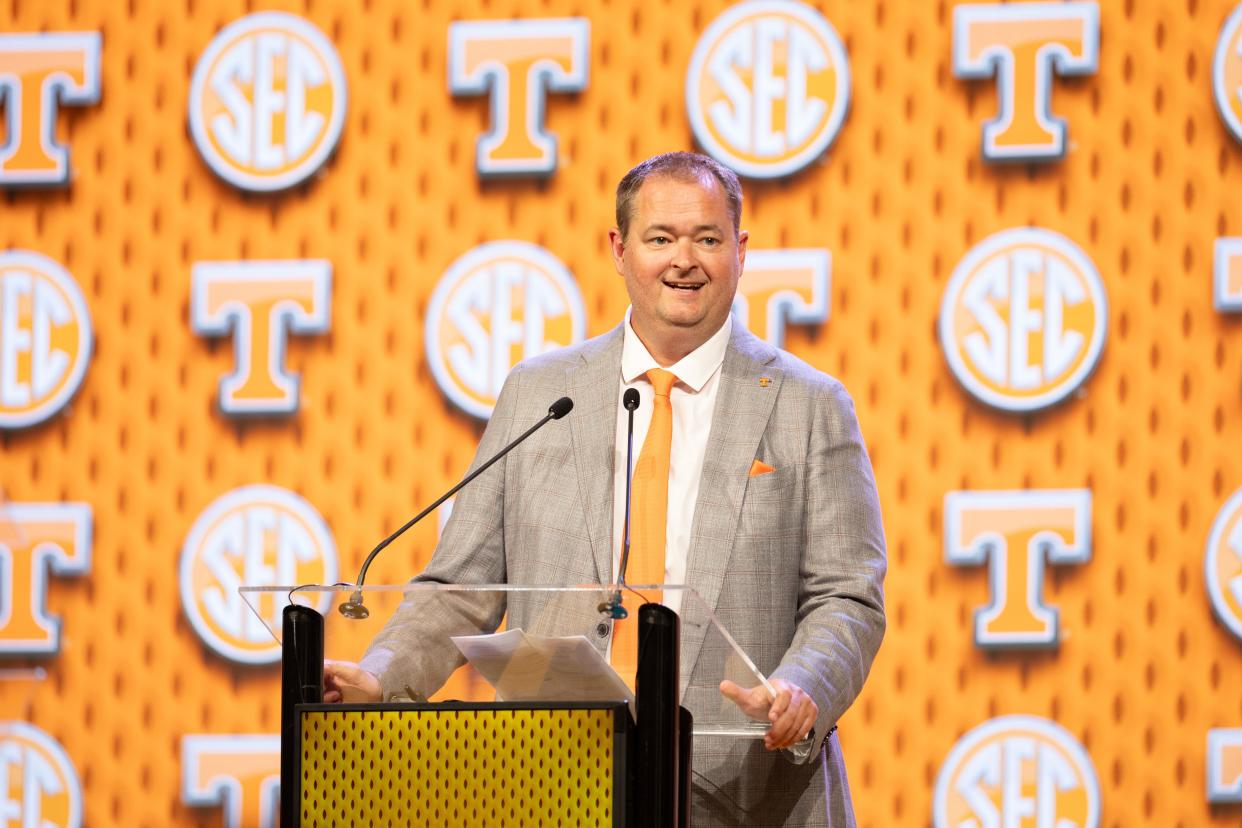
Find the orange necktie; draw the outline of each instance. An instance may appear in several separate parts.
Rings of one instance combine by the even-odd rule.
[[[631,504],[630,553],[625,582],[640,585],[662,584],[664,580],[668,505],[668,488],[672,435],[672,411],[670,392],[678,377],[670,372],[655,367],[645,374],[653,388],[654,396],[651,422],[633,473]],[[612,666],[633,690],[636,669],[637,649],[636,633],[638,608],[629,592],[629,616],[616,622],[611,657]],[[647,601],[658,602],[662,601],[662,590],[644,590],[640,592]]]

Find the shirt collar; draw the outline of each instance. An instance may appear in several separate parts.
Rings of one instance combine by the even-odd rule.
[[[732,314],[729,314],[718,331],[700,346],[667,369],[676,375],[680,383],[697,393],[721,367],[730,338],[732,325]],[[631,327],[631,308],[626,311],[621,368],[623,382],[631,383],[651,369],[660,367]]]

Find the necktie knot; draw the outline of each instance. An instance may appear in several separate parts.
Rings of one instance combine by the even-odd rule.
[[[678,377],[671,372],[658,368],[654,368],[645,373],[647,378],[652,385],[654,394],[658,397],[669,397],[673,385],[678,381]]]

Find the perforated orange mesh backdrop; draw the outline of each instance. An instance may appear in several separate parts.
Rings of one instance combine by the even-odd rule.
[[[61,263],[80,283],[94,318],[97,351],[70,409],[38,428],[0,434],[3,490],[10,501],[88,501],[95,510],[93,564],[88,577],[52,580],[48,601],[65,626],[62,653],[41,662],[46,683],[0,682],[0,717],[28,719],[63,744],[83,780],[88,825],[220,825],[221,810],[181,805],[181,735],[278,731],[278,669],[234,666],[207,652],[185,621],[176,589],[178,551],[194,518],[223,491],[258,481],[296,490],[328,519],[347,576],[375,540],[456,480],[468,463],[482,426],[449,405],[430,377],[422,345],[424,314],[437,277],[466,249],[498,237],[534,241],[561,258],[580,281],[592,336],[613,326],[627,302],[604,248],[615,182],[635,160],[692,143],[681,87],[694,40],[727,3],[396,0],[287,3],[11,0],[0,7],[3,31],[102,31],[102,102],[62,109],[56,132],[72,149],[73,183],[62,191],[5,191],[0,199],[0,247],[36,250]],[[825,0],[817,5],[846,42],[853,76],[851,113],[825,158],[789,180],[745,185],[754,247],[829,247],[834,257],[830,321],[819,327],[790,326],[785,347],[841,379],[854,394],[878,478],[889,544],[888,635],[863,696],[840,725],[860,823],[869,826],[927,824],[936,771],[959,735],[995,714],[1030,713],[1054,719],[1083,741],[1100,775],[1105,826],[1237,825],[1237,808],[1208,808],[1203,791],[1206,729],[1242,725],[1242,645],[1213,620],[1201,575],[1204,543],[1217,509],[1242,482],[1242,323],[1211,308],[1211,249],[1217,235],[1242,235],[1242,146],[1228,135],[1211,103],[1210,61],[1221,23],[1234,4],[1207,0],[1102,1],[1100,71],[1054,84],[1053,113],[1069,121],[1069,155],[1059,163],[994,167],[980,161],[981,124],[996,114],[995,82],[955,80],[950,69],[952,3]],[[1109,342],[1085,393],[1039,416],[999,415],[970,400],[949,373],[934,333],[939,303],[953,266],[975,242],[998,230],[1031,223],[1073,238],[1097,263],[1110,297]],[[193,65],[219,27],[261,6],[303,14],[335,43],[349,81],[350,107],[338,153],[318,178],[283,195],[248,197],[213,177],[187,137],[186,102]],[[1050,568],[1045,600],[1060,609],[1065,638],[1056,652],[987,656],[971,643],[972,614],[988,597],[984,570],[943,564],[942,502],[950,489],[1074,488],[1093,490],[1094,554],[1089,564]],[[592,22],[589,89],[547,100],[547,129],[560,139],[560,167],[548,181],[478,182],[473,149],[489,118],[485,98],[450,98],[445,83],[447,25],[456,19],[587,16]],[[334,264],[331,333],[290,339],[288,365],[303,378],[301,411],[285,419],[228,421],[214,410],[218,380],[233,366],[232,340],[195,336],[188,314],[192,262],[237,259],[326,258]],[[435,543],[430,521],[414,529],[373,572],[374,581],[402,578],[421,566]]]

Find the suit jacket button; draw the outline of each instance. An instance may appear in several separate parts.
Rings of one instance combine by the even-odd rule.
[[[600,638],[606,638],[609,633],[609,626],[606,622],[600,621],[595,628],[596,635]]]

